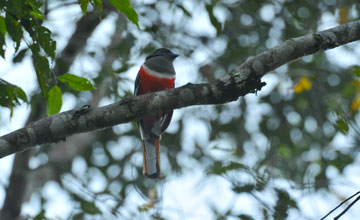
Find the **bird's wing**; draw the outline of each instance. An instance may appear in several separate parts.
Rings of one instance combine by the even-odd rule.
[[[160,120],[161,133],[162,133],[166,130],[169,125],[172,118],[173,112],[173,110],[172,110],[168,112],[163,115]]]
[[[141,82],[140,77],[140,71],[137,75],[135,82],[134,91],[134,95],[138,95],[139,90]]]

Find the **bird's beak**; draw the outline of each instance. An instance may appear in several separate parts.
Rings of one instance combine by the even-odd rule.
[[[176,54],[172,53],[174,54],[171,55],[173,60],[180,55]]]

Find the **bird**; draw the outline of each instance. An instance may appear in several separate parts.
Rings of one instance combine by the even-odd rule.
[[[147,56],[144,63],[142,64],[135,80],[134,93],[136,96],[168,89],[174,88],[176,76],[175,70],[173,64],[173,62],[179,55],[172,52],[166,48],[159,48]],[[173,114],[173,110],[167,112],[151,115],[147,115],[138,121],[137,122],[140,132],[142,142],[143,160],[143,173],[146,177],[154,179],[161,177],[160,154],[160,141],[162,133],[164,132],[169,125]]]

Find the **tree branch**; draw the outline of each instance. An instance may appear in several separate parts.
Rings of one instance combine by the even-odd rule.
[[[225,103],[236,100],[241,96],[259,91],[265,84],[260,81],[261,77],[268,72],[284,64],[303,56],[315,53],[319,51],[337,47],[360,39],[360,21],[355,21],[343,25],[313,34],[291,39],[280,45],[258,55],[250,59],[222,78],[212,83],[190,84],[177,88],[143,95],[135,97],[129,97],[109,105],[102,107],[67,111],[34,122],[25,127],[0,137],[0,158],[16,152],[22,151],[39,144],[58,142],[73,134],[101,129],[119,124],[138,120],[147,114],[153,114],[194,105],[217,104]]]

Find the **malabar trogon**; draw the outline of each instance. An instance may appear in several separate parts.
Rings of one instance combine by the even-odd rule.
[[[175,72],[173,64],[173,60],[179,55],[172,53],[169,49],[161,48],[156,50],[146,57],[145,63],[141,67],[136,78],[134,93],[136,95],[140,95],[151,92],[154,92],[167,89],[174,87],[175,79]],[[141,134],[143,154],[143,174],[150,178],[158,178],[161,176],[160,159],[160,139],[161,135],[169,125],[172,117],[173,111],[170,111],[154,115],[148,115],[137,122]]]

